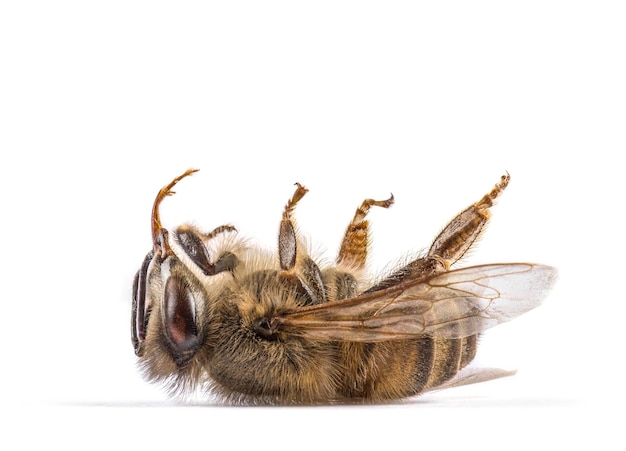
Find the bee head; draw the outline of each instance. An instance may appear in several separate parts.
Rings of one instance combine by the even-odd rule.
[[[177,181],[194,172],[190,170],[159,191],[152,210],[152,233],[153,249],[145,257],[134,279],[132,295],[131,338],[135,353],[147,377],[152,380],[165,380],[201,370],[202,360],[210,351],[210,340],[206,340],[211,327],[213,301],[239,262],[234,252],[221,249],[214,255],[218,257],[213,259],[209,244],[217,235],[235,230],[233,226],[221,226],[207,234],[190,225],[183,225],[170,232],[162,227],[159,214],[159,205],[164,198],[172,193],[171,189]]]

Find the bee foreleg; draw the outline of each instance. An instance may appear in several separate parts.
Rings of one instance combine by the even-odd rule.
[[[227,251],[218,257],[217,261],[213,262],[213,259],[203,241],[205,239],[214,237],[220,233],[236,230],[231,226],[220,226],[208,234],[204,234],[191,225],[184,225],[177,228],[174,232],[178,243],[187,256],[203,271],[205,275],[214,275],[224,271],[232,271],[237,265],[239,261],[235,254]]]
[[[365,218],[372,206],[376,206],[384,208],[389,208],[394,202],[394,198],[392,194],[388,200],[378,201],[371,199],[365,199],[357,209],[351,222],[347,228],[343,238],[337,259],[337,263],[345,263],[356,268],[360,268],[364,267],[366,263],[369,240],[369,223]]]
[[[214,229],[208,233],[203,234],[203,239],[207,241],[212,239],[221,234],[227,232],[237,232],[237,229],[233,226],[229,224],[226,224],[219,226]]]

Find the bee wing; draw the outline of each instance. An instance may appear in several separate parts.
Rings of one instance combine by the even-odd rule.
[[[272,318],[273,325],[283,333],[320,340],[356,341],[369,342],[416,338],[422,336],[449,338],[460,338],[474,335],[498,324],[514,318],[538,306],[556,280],[557,272],[555,268],[543,265],[524,263],[510,263],[476,266],[455,270],[416,280],[408,281],[393,287],[367,294],[283,313]]]

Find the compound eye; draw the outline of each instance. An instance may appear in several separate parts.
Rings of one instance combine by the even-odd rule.
[[[147,305],[146,299],[147,295],[146,290],[148,268],[155,253],[151,252],[146,255],[141,267],[135,276],[133,285],[132,302],[131,327],[131,336],[135,352],[137,356],[143,356],[143,343],[146,336],[146,332],[150,314],[150,306]]]
[[[178,353],[185,353],[196,350],[199,344],[198,332],[196,320],[196,312],[194,299],[192,294],[184,280],[177,276],[171,276],[166,283],[164,297],[165,319],[165,330],[170,342]]]

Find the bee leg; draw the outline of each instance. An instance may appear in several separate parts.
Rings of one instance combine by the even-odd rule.
[[[219,226],[214,229],[208,233],[204,234],[203,235],[203,239],[206,241],[210,240],[214,238],[220,234],[227,232],[237,232],[237,229],[233,226],[229,224],[226,224]]]
[[[389,208],[394,202],[394,198],[392,194],[388,200],[378,201],[371,199],[366,199],[356,211],[353,219],[347,228],[342,241],[337,259],[337,264],[346,264],[352,267],[361,268],[365,267],[369,241],[369,223],[365,218],[372,206],[376,206],[384,208]]]
[[[233,271],[239,262],[235,254],[229,252],[225,252],[214,262],[205,244],[208,239],[213,238],[219,234],[224,232],[237,230],[231,225],[220,226],[207,234],[201,232],[191,225],[184,225],[177,228],[174,233],[179,244],[190,259],[208,276],[214,275],[224,271]]]
[[[224,271],[233,271],[239,263],[239,260],[236,255],[230,252],[225,252],[219,257],[214,266],[214,271],[216,274]],[[202,235],[203,240],[206,242],[225,232],[237,232],[237,229],[233,226],[229,224],[225,224],[217,227],[208,233]]]
[[[511,177],[506,173],[489,193],[485,195],[477,202],[467,208],[451,220],[433,242],[426,257],[421,263],[417,261],[417,267],[422,265],[430,271],[437,272],[446,271],[467,252],[481,235],[491,215],[489,209],[494,205],[494,201],[503,191],[507,186]],[[442,365],[434,365],[425,387],[429,388],[438,386],[452,378],[460,369],[465,367],[474,359],[477,349],[477,335],[455,340],[434,339],[434,355],[447,355],[446,364]]]
[[[279,251],[279,260],[281,271],[281,277],[287,284],[295,285],[304,296],[307,304],[316,304],[325,302],[326,298],[325,288],[320,270],[316,263],[304,253],[298,250],[299,245],[296,230],[295,222],[291,215],[299,201],[309,190],[302,185],[296,182],[297,188],[293,195],[286,205],[284,209],[279,231],[278,243]]]
[[[396,271],[365,292],[369,293],[396,285],[406,280],[411,280],[446,271],[467,252],[480,236],[490,217],[489,208],[494,205],[494,200],[499,196],[509,183],[510,177],[507,172],[492,190],[475,203],[470,206],[453,218],[434,240],[426,256],[417,259]]]
[[[279,237],[279,256],[280,266],[283,271],[288,271],[293,269],[296,263],[297,249],[298,244],[296,234],[294,221],[291,216],[294,209],[297,204],[308,191],[303,185],[296,183],[297,187],[292,197],[285,206],[282,219],[280,224]]]
[[[494,205],[494,200],[499,196],[509,183],[510,177],[507,172],[490,192],[464,210],[451,220],[433,242],[426,256],[415,260],[396,271],[369,289],[364,293],[372,293],[386,288],[395,286],[406,281],[416,280],[434,274],[446,271],[468,251],[482,232],[490,217],[489,208]],[[442,360],[435,357],[427,371],[428,378],[414,387],[415,393],[424,389],[429,390],[442,384],[449,380],[462,368],[468,365],[473,359],[476,353],[477,345],[477,336],[470,336],[461,339],[425,338],[419,341],[419,349],[426,349],[429,356],[447,356]]]
[[[460,213],[453,219],[448,224],[434,240],[428,252],[428,256],[440,259],[447,269],[464,255],[471,247],[481,235],[491,215],[488,209],[494,205],[494,201],[503,191],[507,186],[511,179],[508,173],[501,177],[501,179],[490,192],[485,195],[477,202],[470,206]]]

